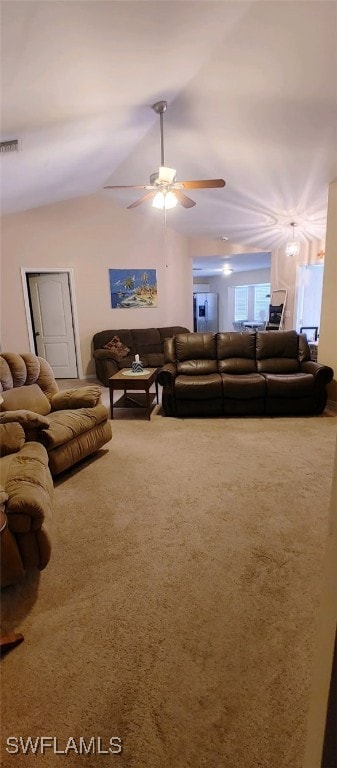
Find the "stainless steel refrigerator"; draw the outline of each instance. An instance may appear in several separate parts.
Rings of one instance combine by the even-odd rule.
[[[197,292],[193,294],[194,332],[218,332],[218,293],[199,293]]]

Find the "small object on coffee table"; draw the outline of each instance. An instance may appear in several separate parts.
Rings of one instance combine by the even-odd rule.
[[[139,354],[135,354],[135,359],[132,363],[132,372],[135,373],[142,373],[143,371],[143,364],[141,360],[140,362]]]

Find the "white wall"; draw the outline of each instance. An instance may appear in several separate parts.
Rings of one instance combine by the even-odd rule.
[[[226,277],[224,275],[214,276],[208,278],[211,291],[217,292],[219,296],[219,331],[232,331],[233,327],[232,323],[233,319],[233,291],[229,290],[240,285],[252,285],[270,282],[270,269],[262,269],[243,272],[238,272]]]
[[[318,349],[318,361],[330,365],[334,371],[334,379],[328,386],[328,398],[337,404],[337,256],[337,179],[329,185],[326,248],[325,262],[323,280],[322,305],[320,324],[320,333]]]
[[[324,248],[324,242],[315,240],[310,243],[305,244],[301,244],[300,252],[297,257],[288,257],[285,252],[285,247],[272,251],[271,262],[271,290],[286,289],[287,293],[286,310],[284,322],[284,330],[290,330],[296,328],[296,318],[297,298],[299,291],[299,277],[301,272],[297,267],[323,263],[321,253]]]
[[[42,207],[4,217],[1,222],[1,351],[29,352],[29,343],[20,272],[20,268],[73,268],[83,371],[86,376],[94,373],[91,351],[92,336],[95,332],[104,329],[156,327],[177,324],[193,329],[193,299],[192,261],[188,253],[186,238],[170,230],[165,233],[160,211],[129,211],[116,205],[113,201],[93,196]],[[108,268],[135,268],[144,269],[157,268],[158,308],[111,309]]]

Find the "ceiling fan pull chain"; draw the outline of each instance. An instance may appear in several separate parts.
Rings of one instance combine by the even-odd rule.
[[[167,225],[166,227],[167,221],[167,213],[166,208],[165,206],[163,210],[164,222],[164,237],[165,257],[165,266],[167,269],[168,265],[168,248],[167,229]]]

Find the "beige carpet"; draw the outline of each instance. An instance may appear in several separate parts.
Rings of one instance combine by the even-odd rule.
[[[113,423],[113,439],[107,448],[56,484],[52,561],[38,579],[35,575],[22,586],[5,590],[2,596],[3,625],[23,631],[26,641],[2,660],[2,737],[3,765],[18,768],[106,768],[300,768],[302,760],[326,530],[337,418],[328,416],[290,419],[178,420],[161,416],[157,408],[150,421],[116,418]],[[58,750],[64,750],[70,737],[101,740],[101,749],[106,749],[111,736],[119,736],[123,743],[123,754],[77,755],[73,749],[67,755],[7,755],[4,748],[8,736],[20,736],[56,736]]]

